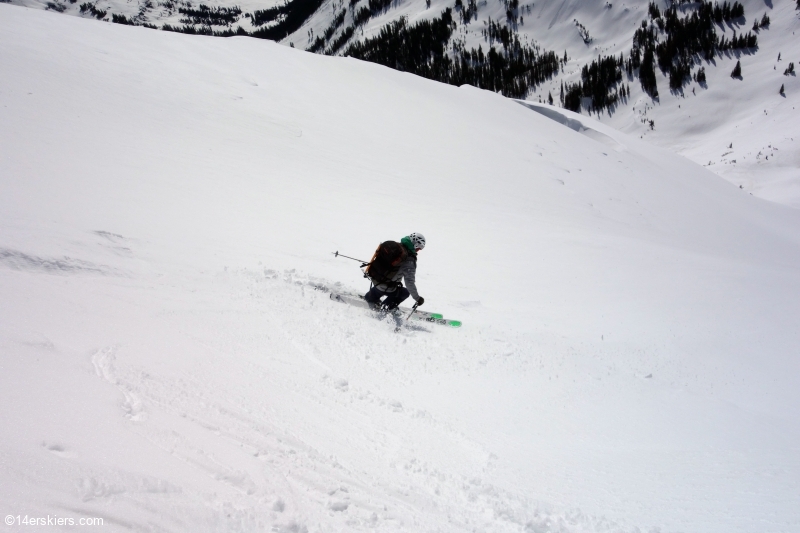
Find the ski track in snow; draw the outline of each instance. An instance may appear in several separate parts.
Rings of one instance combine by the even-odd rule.
[[[94,352],[90,360],[97,378],[117,390],[119,412],[135,434],[216,485],[228,486],[227,498],[200,494],[190,486],[118,472],[82,474],[77,488],[82,503],[159,507],[169,521],[203,529],[211,525],[182,514],[181,504],[163,511],[164,499],[204,500],[208,511],[225,509],[226,519],[216,527],[250,530],[268,526],[275,531],[311,531],[321,521],[351,530],[469,530],[476,528],[497,531],[636,531],[579,510],[567,510],[494,483],[500,452],[467,436],[460,420],[437,415],[422,397],[412,394],[415,382],[428,376],[530,376],[532,386],[546,377],[552,382],[584,365],[592,380],[616,379],[634,369],[617,369],[620,354],[587,354],[584,349],[567,345],[544,346],[525,335],[510,336],[468,328],[456,330],[433,326],[394,333],[394,322],[374,319],[369,312],[330,301],[326,292],[315,288],[329,283],[294,271],[244,270],[219,272],[204,289],[205,296],[229,302],[224,308],[206,308],[182,297],[181,309],[166,310],[156,318],[162,329],[183,332],[190,351],[199,351],[195,364],[164,373],[132,364],[137,345],[111,345]],[[646,366],[647,352],[636,352],[630,360]],[[123,525],[130,519],[107,511],[105,516]],[[635,376],[623,376],[644,380],[644,369]]]
[[[247,530],[268,525],[274,531],[305,531],[320,515],[351,530],[453,529],[489,528],[499,531],[617,531],[617,525],[579,512],[555,512],[550,506],[483,481],[491,472],[498,457],[452,425],[438,419],[397,392],[418,377],[413,369],[470,375],[494,364],[520,371],[531,365],[524,347],[505,341],[432,327],[393,333],[394,322],[376,320],[362,310],[339,305],[313,286],[321,282],[290,272],[222,272],[213,285],[230,295],[231,307],[223,310],[165,312],[160,319],[167,328],[183,329],[187,321],[199,326],[190,336],[195,346],[207,352],[201,364],[167,377],[124,363],[137,348],[108,345],[90,356],[97,377],[119,391],[121,415],[133,425],[131,430],[156,447],[236,494],[232,501],[210,501],[211,507],[251,509],[228,515],[228,525],[235,523]],[[136,478],[120,473],[80,477],[77,490],[83,503],[122,501],[152,507],[157,497],[192,496],[192,487],[176,486],[162,479]],[[421,434],[445,443],[454,456],[441,463],[420,457],[401,435]],[[314,446],[313,435],[326,425],[337,429],[342,458]],[[290,404],[310,407],[303,414],[325,418],[325,423],[303,418],[296,408],[280,413],[281,398],[292,398]],[[258,320],[263,335],[243,336],[236,322]],[[367,382],[393,382],[392,392],[368,387]],[[313,366],[314,382],[292,367]],[[241,451],[235,460],[219,454],[221,448]],[[247,385],[220,390],[219,384],[229,381]],[[171,519],[189,526],[192,521],[178,513]],[[113,523],[126,524],[126,518],[105,514]],[[244,368],[249,377],[234,374]],[[245,364],[228,365],[233,358]],[[202,446],[213,441],[215,450]],[[477,362],[469,353],[481,354]],[[376,426],[374,420],[390,420]],[[469,468],[455,466],[463,461]]]
[[[115,359],[116,347],[111,346],[101,349],[92,356],[92,363],[98,376],[117,387],[122,394],[124,399],[122,407],[128,417],[135,422],[143,419],[142,406],[141,400],[134,390],[132,386],[119,380],[116,376],[114,365]]]
[[[530,479],[509,483],[504,438],[477,430],[456,411],[442,409],[438,398],[419,393],[441,379],[464,381],[466,394],[475,379],[501,383],[513,376],[536,392],[521,400],[571,419],[572,390],[591,391],[594,384],[636,381],[649,386],[654,373],[660,382],[676,380],[701,394],[708,384],[692,384],[690,378],[662,363],[656,348],[577,346],[567,340],[466,326],[457,330],[432,325],[394,333],[394,322],[374,318],[368,311],[332,302],[323,287],[358,290],[292,270],[225,269],[214,274],[184,276],[161,286],[151,278],[125,281],[118,298],[155,286],[169,304],[149,320],[152,334],[170,348],[144,357],[155,345],[124,339],[94,351],[89,358],[95,379],[114,392],[117,415],[147,454],[164,455],[168,464],[179,463],[206,482],[199,485],[179,480],[189,476],[90,466],[70,439],[41,445],[65,463],[76,483],[72,491],[81,505],[55,506],[91,517],[99,514],[121,529],[148,530],[141,517],[169,529],[256,531],[375,530],[576,532],[637,531],[636,527],[539,498]],[[77,279],[81,286],[119,283],[99,275]],[[560,385],[547,387],[568,375],[584,381],[564,391]],[[513,404],[514,388],[497,394]],[[59,343],[29,349],[60,351]],[[54,293],[57,300],[71,293],[63,287]],[[691,502],[678,500],[672,505],[691,506]],[[191,364],[172,365],[170,359]]]
[[[226,519],[214,528],[251,530],[266,526],[275,531],[304,531],[320,520],[352,530],[462,529],[485,528],[500,531],[620,531],[615,524],[575,511],[554,511],[552,506],[490,483],[498,458],[491,450],[467,437],[453,422],[443,421],[401,391],[419,378],[418,372],[470,376],[496,367],[512,373],[558,373],[565,359],[532,358],[526,340],[516,342],[475,331],[454,331],[434,326],[394,333],[394,323],[374,319],[368,312],[336,303],[314,286],[326,283],[294,272],[244,271],[219,273],[205,290],[219,291],[230,304],[223,309],[182,309],[165,311],[157,319],[163,329],[182,332],[191,323],[188,341],[203,353],[192,366],[166,374],[130,363],[140,347],[123,343],[100,348],[89,357],[97,379],[112,387],[120,397],[117,407],[133,433],[211,481],[229,488],[227,499],[199,494],[192,488],[162,479],[112,470],[101,473],[83,470],[76,456],[68,455],[69,444],[49,445],[48,450],[75,464],[81,513],[92,517],[96,505],[122,507],[160,508],[161,521],[204,529],[212,525],[182,514],[180,502],[164,505],[174,499],[204,500],[208,511],[225,509]],[[136,528],[130,518],[107,509],[103,514],[112,524]],[[436,439],[436,455],[415,451],[426,439]],[[335,430],[332,449],[320,449],[326,428]],[[238,324],[254,321],[260,325],[248,335]],[[297,372],[310,364],[312,372]]]

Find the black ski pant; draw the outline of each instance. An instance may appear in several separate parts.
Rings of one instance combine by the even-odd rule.
[[[380,305],[380,301],[383,296],[387,298],[381,303],[389,309],[394,309],[411,295],[405,287],[400,286],[399,288],[391,292],[385,292],[373,286],[368,293],[364,296],[364,300],[371,304]]]

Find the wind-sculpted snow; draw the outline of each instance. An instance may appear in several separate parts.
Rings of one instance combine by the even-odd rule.
[[[800,213],[753,197],[701,167],[585,117],[551,109],[544,115],[490,92],[449,86],[352,59],[319,56],[250,38],[214,39],[108,24],[2,4],[0,13],[0,104],[0,428],[0,508],[13,517],[102,517],[107,531],[331,531],[666,532],[755,533],[796,530],[800,481],[800,396],[796,385],[800,282]],[[327,290],[361,294],[369,288],[356,263],[331,252],[368,259],[379,242],[422,231],[429,242],[418,258],[417,284],[427,309],[464,322],[458,330],[418,322],[395,333],[395,323],[331,300]]]
[[[13,269],[50,272],[73,273],[81,272],[94,273],[100,273],[105,272],[105,269],[86,261],[75,259],[69,257],[57,258],[45,258],[33,256],[18,251],[5,249],[0,249],[0,262]]]
[[[623,151],[627,148],[615,139],[612,135],[607,134],[588,126],[582,121],[580,116],[576,115],[569,111],[563,110],[540,104],[531,103],[523,101],[519,101],[520,104],[578,132],[617,151]]]

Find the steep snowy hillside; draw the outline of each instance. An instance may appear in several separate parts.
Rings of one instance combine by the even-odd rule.
[[[10,531],[78,529],[27,525],[34,518],[103,519],[103,531],[267,531],[786,532],[798,530],[800,481],[800,332],[800,211],[756,198],[694,163],[585,116],[472,88],[447,85],[353,59],[313,55],[261,39],[191,36],[61,16],[44,11],[0,4],[0,238],[0,502]],[[329,252],[368,257],[378,242],[414,231],[427,234],[417,277],[426,308],[465,321],[459,330],[424,325],[402,329],[329,299],[320,286],[355,292],[367,290],[357,266]]]
[[[457,85],[469,84],[500,91],[507,96],[521,97],[594,114],[604,122],[684,155],[754,195],[800,208],[800,143],[800,82],[791,66],[800,65],[800,6],[793,0],[727,2],[715,3],[632,0],[624,3],[557,0],[523,3],[516,0],[350,0],[295,0],[284,3],[267,0],[195,2],[191,0],[139,1],[11,0],[15,3],[87,17],[182,31],[251,34],[320,53],[352,55]],[[652,78],[653,90],[645,91],[638,62],[648,46],[638,42],[635,33],[644,23],[654,35],[653,45],[673,41],[669,59],[661,58]],[[687,20],[706,6],[718,10],[714,24],[676,29],[666,13],[674,4],[677,19]],[[619,75],[586,76],[582,69],[614,57],[632,65],[615,67]],[[705,40],[709,31],[720,43],[716,54],[680,47],[699,34]],[[442,52],[476,72],[452,72],[452,67],[424,66]],[[538,60],[526,59],[514,67],[512,56],[530,57],[551,52],[555,55]],[[358,50],[372,40],[385,51]],[[737,62],[741,62],[742,76],[730,76]],[[581,83],[583,98],[569,89]],[[758,46],[735,43],[745,36]],[[493,48],[500,52],[497,57],[482,59]],[[384,52],[406,49],[402,58]],[[399,34],[392,42],[387,31],[390,27]],[[520,51],[514,52],[515,39],[519,40]],[[435,27],[424,29],[419,25],[432,23]]]

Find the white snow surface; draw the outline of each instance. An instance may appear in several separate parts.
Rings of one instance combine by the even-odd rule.
[[[786,532],[800,532],[800,211],[755,197],[682,157],[582,116],[466,87],[452,87],[356,60],[314,55],[258,39],[199,37],[110,24],[0,4],[0,375],[0,512],[11,517],[102,517],[102,531],[197,531]],[[331,300],[313,284],[359,293],[367,290],[356,263],[332,256],[333,251],[367,259],[381,240],[397,239],[415,230],[425,233],[429,246],[420,254],[417,281],[427,309],[465,322],[459,330],[430,325],[394,331],[393,325]],[[7,531],[81,530],[13,524]]]

